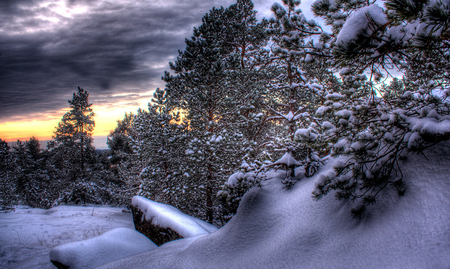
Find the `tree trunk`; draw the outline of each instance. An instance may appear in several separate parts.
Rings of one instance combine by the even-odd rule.
[[[207,189],[207,213],[207,221],[212,224],[213,224],[213,212],[212,193],[212,189],[209,182],[208,184]],[[210,182],[211,179],[209,175],[209,179],[208,181]]]

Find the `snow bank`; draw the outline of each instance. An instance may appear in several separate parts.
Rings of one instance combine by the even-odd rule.
[[[206,235],[216,231],[217,227],[197,218],[185,214],[172,206],[166,205],[138,196],[134,196],[132,200],[132,205],[140,210],[144,215],[146,220],[151,221],[152,224],[165,228],[169,228],[173,230],[183,237],[185,238],[200,235]]]
[[[95,206],[59,206],[47,210],[32,208],[21,206],[16,206],[14,212],[6,213],[0,213],[0,268],[23,269],[50,269],[55,268],[51,263],[49,257],[49,253],[52,248],[59,245],[91,238],[110,230],[123,227],[130,228],[134,228],[131,212],[118,208],[97,205]]]
[[[237,213],[230,222],[213,234],[200,237],[193,241],[178,240],[169,243],[155,250],[112,262],[100,268],[296,268],[448,268],[450,259],[450,142],[445,142],[424,151],[428,160],[421,155],[413,155],[403,162],[403,172],[407,190],[403,197],[399,197],[393,189],[390,193],[380,193],[377,203],[369,208],[368,215],[360,220],[352,219],[350,211],[353,202],[337,201],[331,194],[316,202],[310,197],[318,176],[302,180],[288,190],[276,179],[264,182],[262,188],[254,188],[244,196]],[[324,169],[330,169],[333,164],[331,160]]]
[[[134,230],[127,228],[116,228],[97,237],[77,242],[74,242],[58,246],[54,248],[50,251],[50,260],[58,262],[64,265],[68,266],[72,269],[85,269],[94,268],[100,265],[122,258],[157,248],[156,244],[155,244],[145,236]]]

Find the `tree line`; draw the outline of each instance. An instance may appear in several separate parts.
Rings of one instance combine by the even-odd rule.
[[[101,204],[125,204],[129,201],[123,201],[116,192],[121,190],[124,184],[117,175],[117,171],[111,168],[111,163],[107,154],[94,151],[92,133],[95,125],[92,104],[88,101],[89,93],[78,87],[78,90],[69,101],[70,110],[63,117],[56,128],[53,138],[47,145],[46,149],[42,150],[39,140],[35,136],[24,142],[19,141],[12,148],[4,141],[0,139],[1,176],[0,201],[2,207],[14,204],[23,204],[35,207],[48,208],[62,204],[82,204],[86,203]]]

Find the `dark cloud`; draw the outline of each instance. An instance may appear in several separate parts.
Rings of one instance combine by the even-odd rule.
[[[56,111],[68,106],[67,102],[79,85],[90,93],[90,101],[99,105],[111,106],[122,98],[131,103],[142,97],[141,95],[164,85],[160,78],[168,67],[168,62],[176,59],[177,51],[185,47],[184,39],[190,37],[194,26],[199,26],[203,15],[214,6],[230,6],[235,0],[139,0],[117,0],[113,1],[99,0],[0,0],[0,123],[18,119],[25,119]],[[256,8],[263,7],[268,10],[273,0],[254,0]],[[132,93],[136,95],[121,96],[117,93]]]
[[[0,122],[36,115],[65,107],[73,92],[80,86],[89,92],[91,101],[97,104],[108,104],[118,100],[111,95],[121,92],[134,92],[143,93],[163,85],[160,78],[169,61],[175,59],[178,49],[184,49],[184,39],[192,34],[192,27],[200,25],[203,12],[215,5],[229,5],[231,1],[204,1],[166,1],[94,1],[74,0],[70,1],[30,0],[1,0],[0,8]],[[77,9],[83,11],[78,14],[69,15]]]

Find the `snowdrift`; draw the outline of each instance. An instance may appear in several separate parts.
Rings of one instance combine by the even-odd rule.
[[[110,230],[123,227],[133,229],[132,216],[130,212],[125,211],[121,208],[93,205],[89,206],[61,205],[47,210],[27,207],[28,206],[15,206],[15,211],[8,213],[0,213],[0,268],[5,269],[55,269],[50,260],[49,254],[51,249],[56,246],[82,240],[91,238]]]
[[[229,223],[217,231],[209,235],[178,240],[166,244],[154,250],[112,262],[100,268],[108,268],[449,268],[450,262],[450,142],[445,142],[424,151],[424,155],[411,155],[403,163],[402,169],[407,189],[404,197],[399,197],[394,190],[380,194],[376,204],[369,208],[366,217],[360,220],[352,219],[350,211],[353,202],[338,202],[331,194],[316,202],[310,197],[317,177],[302,180],[288,190],[276,179],[265,181],[262,188],[254,188],[244,196],[237,213]],[[322,169],[330,169],[330,163]]]
[[[151,250],[157,247],[152,241],[137,231],[127,228],[116,228],[105,233],[97,237],[81,241],[61,245],[54,248],[50,251],[50,260],[54,263],[66,266],[72,269],[87,269],[96,267],[114,260]]]

